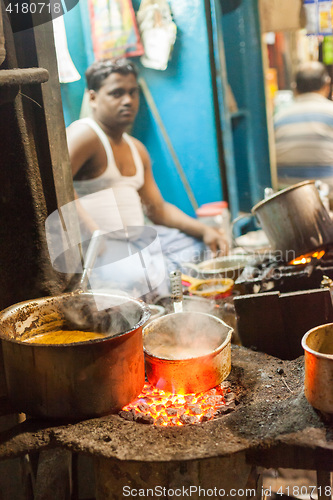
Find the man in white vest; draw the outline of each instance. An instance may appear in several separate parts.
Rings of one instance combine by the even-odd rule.
[[[148,227],[156,229],[168,272],[184,262],[198,258],[201,252],[208,248],[214,253],[226,254],[228,250],[225,236],[221,231],[203,224],[163,199],[154,179],[149,155],[144,145],[136,139],[128,135],[126,131],[135,119],[139,104],[139,91],[136,68],[131,61],[121,58],[93,63],[86,72],[86,76],[92,113],[92,117],[79,120],[71,124],[68,129],[68,146],[73,175],[75,191],[80,200],[85,225],[92,232],[96,229],[101,229],[109,234],[124,230],[133,234],[133,228],[137,228],[142,235],[148,218],[153,225]],[[115,277],[115,266],[119,271],[121,247],[117,259],[113,259],[114,266],[111,274]],[[110,251],[104,253],[103,267],[109,263]],[[116,236],[113,240],[113,253],[117,245],[114,241],[122,238]],[[124,262],[124,272],[129,269],[128,265]],[[124,259],[128,255],[125,250]]]

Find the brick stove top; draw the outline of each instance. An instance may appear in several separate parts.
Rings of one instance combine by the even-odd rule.
[[[236,284],[244,289],[245,293],[258,293],[276,290],[285,293],[301,290],[306,290],[319,288],[324,275],[333,278],[333,249],[329,248],[321,259],[314,258],[309,262],[303,264],[293,265],[282,261],[281,256],[278,252],[276,254],[272,253],[264,254],[260,256],[254,257],[252,262],[246,266],[242,273],[236,280]]]
[[[303,393],[303,357],[290,361],[283,361],[265,354],[254,352],[245,348],[232,346],[232,371],[228,379],[242,386],[241,398],[235,411],[218,419],[199,424],[180,427],[158,427],[127,421],[116,415],[74,423],[55,422],[31,419],[0,435],[0,459],[10,458],[45,448],[60,447],[102,458],[132,461],[153,462],[190,460],[214,457],[225,457],[244,451],[249,462],[267,467],[292,467],[328,470],[333,462],[333,425],[308,404]]]

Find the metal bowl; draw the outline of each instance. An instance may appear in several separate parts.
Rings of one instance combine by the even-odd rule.
[[[220,257],[204,261],[198,264],[187,263],[182,266],[186,268],[192,269],[192,276],[202,279],[229,278],[235,281],[241,273],[246,265],[247,265],[253,260],[253,256],[247,255],[232,255],[228,256]],[[194,270],[196,274],[193,273]]]
[[[219,279],[197,280],[189,286],[188,291],[191,294],[196,295],[200,297],[213,298],[217,300],[229,296],[232,292],[232,290],[234,283],[233,279],[228,278]]]

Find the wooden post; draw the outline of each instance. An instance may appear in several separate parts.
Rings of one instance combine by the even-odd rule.
[[[252,467],[245,462],[245,453],[239,453],[231,456],[209,458],[200,460],[159,462],[143,462],[123,461],[101,458],[95,458],[96,500],[122,500],[126,497],[131,498],[135,496],[147,498],[155,498],[155,494],[165,498],[179,497],[184,498],[190,496],[192,500],[198,500],[204,496],[212,496],[218,498],[230,495],[237,500],[244,500],[247,495],[255,497],[256,491],[254,487],[252,496],[247,489],[247,480]]]
[[[331,473],[331,472],[327,471],[317,470],[317,486],[318,500],[323,500],[332,499]]]

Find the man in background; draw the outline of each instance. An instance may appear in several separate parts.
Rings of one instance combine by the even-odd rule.
[[[127,134],[128,127],[134,122],[139,107],[139,92],[136,67],[127,59],[122,58],[114,60],[106,60],[93,63],[86,72],[92,117],[76,121],[69,126],[67,136],[74,181],[74,187],[81,206],[84,220],[91,233],[98,229],[110,234],[121,226],[125,229],[145,226],[145,215],[153,223],[159,237],[166,267],[168,272],[180,266],[181,262],[192,260],[200,254],[205,248],[222,254],[227,252],[227,244],[224,234],[214,228],[207,226],[187,215],[175,206],[165,201],[161,195],[153,176],[149,154],[141,142]],[[140,268],[130,268],[120,257],[111,270],[107,279],[122,287],[127,291],[131,287],[130,283],[123,283],[127,279],[132,282],[140,280],[136,273]],[[119,237],[114,239],[104,253],[104,261],[100,261],[101,273],[105,271],[110,257],[116,251],[121,255],[122,247]],[[122,276],[122,283],[116,280],[116,274]],[[131,238],[132,251],[137,242]],[[140,241],[139,248],[144,248],[144,242]],[[128,255],[124,246],[123,258]],[[156,261],[155,267],[159,268],[161,264]],[[109,208],[112,197],[113,208]]]
[[[300,64],[295,76],[295,100],[291,105],[278,112],[274,119],[275,139],[279,185],[280,189],[308,179],[318,179],[330,186],[331,196],[333,196],[333,102],[328,99],[331,87],[331,80],[324,65],[319,62],[312,61]]]

